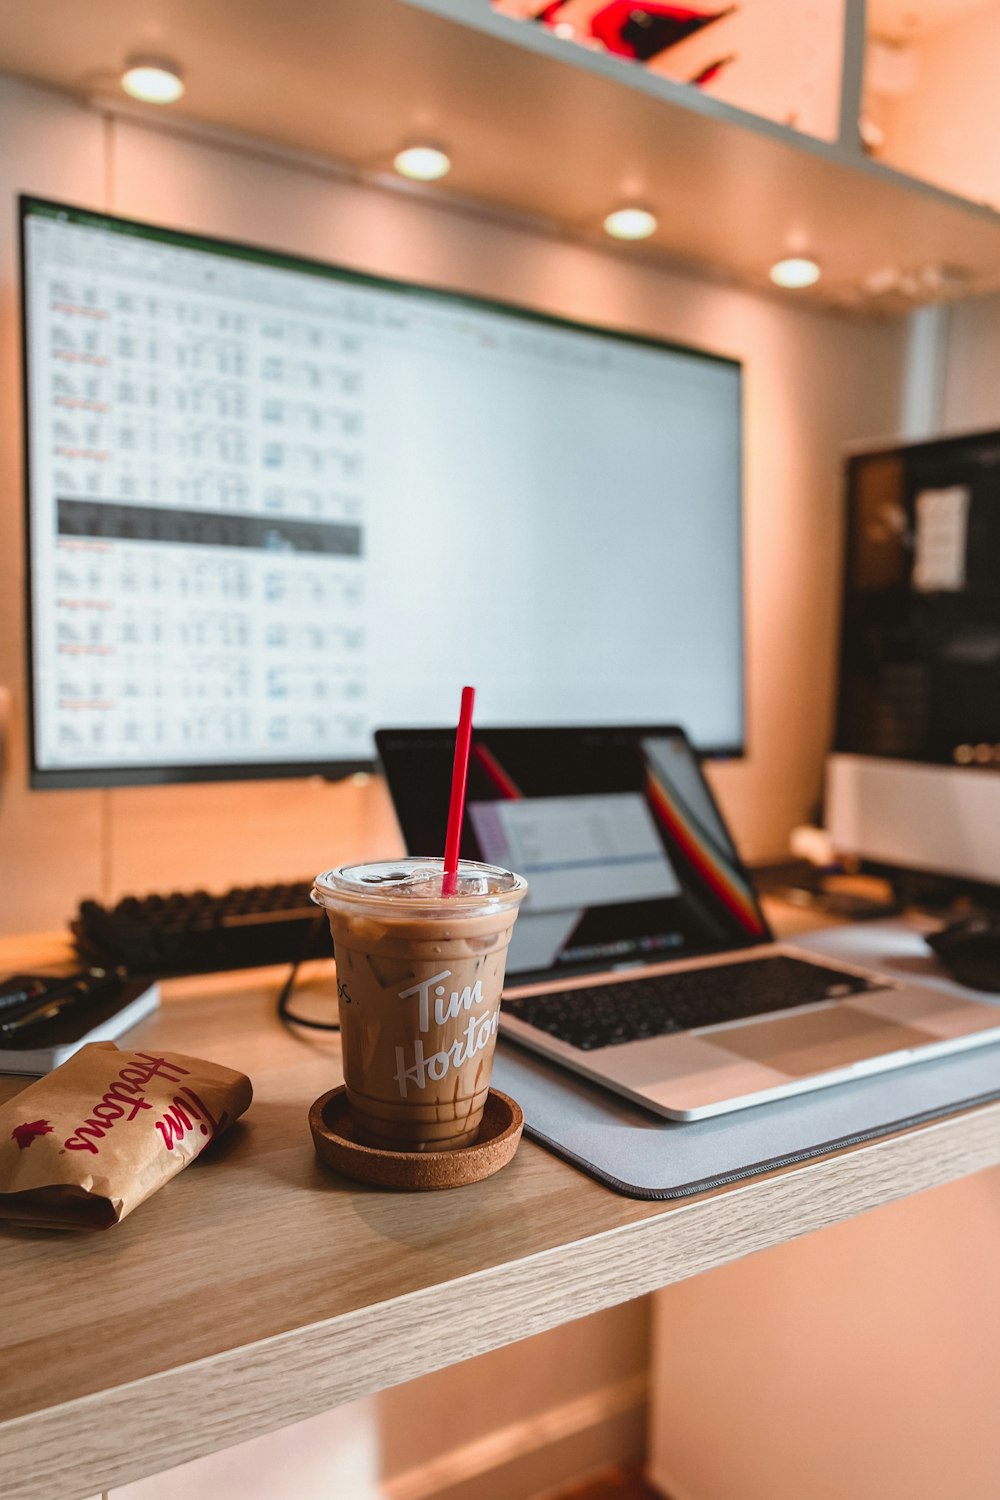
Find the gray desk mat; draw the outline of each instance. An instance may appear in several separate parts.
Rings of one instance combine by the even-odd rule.
[[[1000,1099],[1000,1044],[994,1044],[698,1122],[666,1121],[522,1048],[500,1040],[492,1083],[518,1101],[524,1112],[527,1135],[620,1193],[642,1199],[677,1199],[939,1119],[972,1106]],[[897,923],[877,923],[795,939],[794,947],[816,955],[865,963],[897,978],[928,978],[959,995],[971,993],[945,981],[918,934]]]

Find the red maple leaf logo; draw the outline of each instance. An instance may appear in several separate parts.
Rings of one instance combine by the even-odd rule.
[[[29,1147],[35,1137],[53,1132],[53,1128],[46,1120],[38,1120],[34,1122],[25,1123],[14,1128],[11,1136],[22,1150]]]

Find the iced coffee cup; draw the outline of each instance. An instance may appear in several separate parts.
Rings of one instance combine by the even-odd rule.
[[[452,894],[444,894],[442,859],[408,859],[335,868],[316,877],[312,897],[327,910],[335,951],[344,1075],[355,1134],[361,1143],[397,1151],[452,1150],[475,1142],[489,1088],[507,949],[519,904],[527,892],[527,883],[516,874],[488,865],[460,860]]]

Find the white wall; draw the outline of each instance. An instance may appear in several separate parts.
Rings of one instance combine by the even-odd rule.
[[[997,60],[1000,55],[1000,2],[990,0],[908,44],[914,85],[898,97],[874,100],[875,113],[886,134],[881,158],[902,170],[978,202],[1000,208],[1000,155],[996,147],[1000,113],[996,85]],[[955,263],[961,264],[961,246],[956,246]],[[915,247],[914,264],[920,264],[919,247]]]
[[[1000,382],[996,376],[1000,357],[1000,293],[966,300],[949,309],[944,388],[944,425],[948,431],[959,432],[983,428],[1000,427]]]
[[[651,269],[624,251],[607,253],[421,202],[419,196],[347,184],[306,166],[137,123],[100,119],[59,94],[0,77],[0,202],[22,189],[210,233],[219,233],[433,284],[506,298],[550,311],[652,333],[738,357],[746,363],[746,542],[749,756],[717,770],[715,779],[744,850],[752,859],[785,852],[788,829],[807,815],[819,789],[821,760],[829,731],[839,544],[838,454],[845,440],[891,433],[896,427],[903,341],[901,325],[852,323],[716,284]],[[81,895],[301,876],[362,847],[395,848],[398,837],[381,791],[303,783],[28,794],[25,777],[17,325],[13,220],[11,206],[0,219],[0,432],[0,504],[5,540],[0,577],[0,679],[13,693],[7,767],[0,802],[0,931],[60,927]]]
[[[1000,1444],[997,1440],[997,1399],[1000,1376],[1000,1173],[994,1170],[951,1183],[732,1264],[655,1294],[650,1476],[674,1500],[994,1500],[1000,1492]]]

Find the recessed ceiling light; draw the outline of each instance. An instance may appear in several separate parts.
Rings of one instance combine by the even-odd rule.
[[[395,169],[399,174],[412,180],[426,182],[438,180],[446,175],[451,169],[451,159],[445,150],[441,147],[424,143],[411,145],[399,151],[394,158],[393,164]]]
[[[603,226],[606,232],[614,238],[625,240],[637,240],[646,238],[653,234],[657,227],[657,218],[650,210],[636,206],[626,206],[614,210],[605,217]]]
[[[812,259],[797,256],[781,260],[770,267],[770,278],[774,284],[787,289],[800,289],[811,286],[819,280],[821,273],[819,265]]]
[[[145,103],[168,104],[175,102],[183,96],[185,88],[181,70],[173,61],[161,58],[133,56],[128,59],[121,77],[122,88],[132,97]]]

